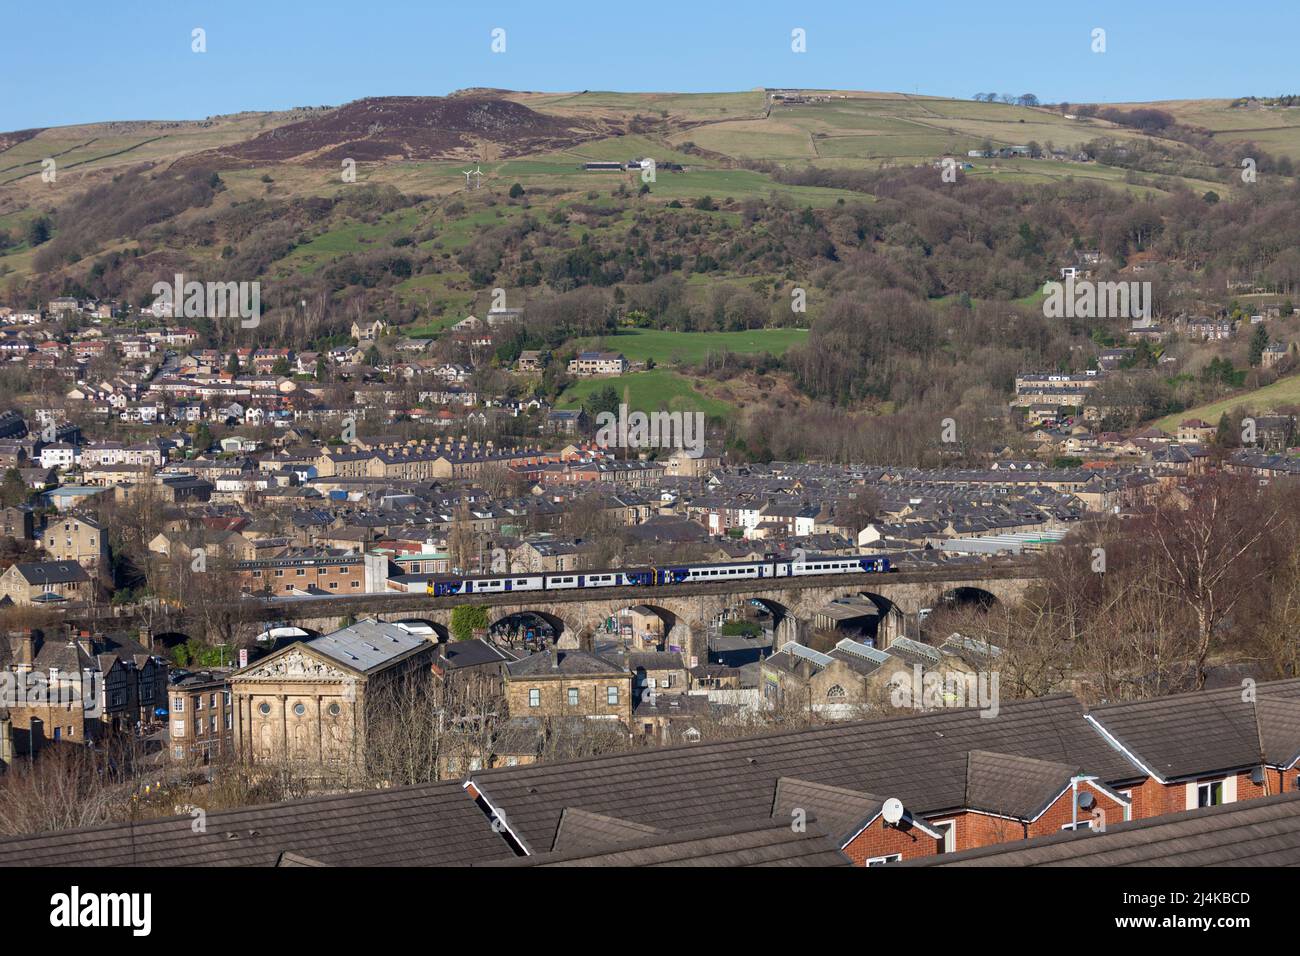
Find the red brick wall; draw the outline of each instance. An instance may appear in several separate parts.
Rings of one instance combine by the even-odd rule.
[[[1141,784],[1130,788],[1132,799],[1132,818],[1136,820],[1147,818],[1165,813],[1167,802],[1166,787],[1150,777]]]
[[[932,816],[927,821],[931,826],[949,819],[955,822],[955,850],[959,851],[1056,833],[1066,824],[1072,821],[1073,790],[1064,793],[1035,821],[1029,824],[988,814],[964,811],[953,814]],[[1096,798],[1098,806],[1105,810],[1107,826],[1124,820],[1124,806],[1100,790],[1089,788]]]
[[[1186,781],[1169,784],[1161,784],[1150,777],[1142,786],[1133,788],[1134,809],[1132,818],[1139,819],[1165,814],[1182,812],[1186,810]],[[1256,785],[1251,781],[1249,772],[1236,774],[1236,802],[1284,792],[1283,788],[1288,778],[1294,780],[1295,773],[1282,774],[1274,770],[1267,770],[1265,785]],[[1214,775],[1209,775],[1201,779],[1209,781],[1224,778]]]
[[[1057,833],[1073,820],[1073,790],[1067,790],[1036,820],[1029,825],[1029,837],[1047,836]],[[1097,807],[1104,811],[1106,826],[1110,826],[1124,821],[1125,817],[1124,805],[1117,801],[1101,790],[1081,782],[1080,792],[1088,791],[1095,797]],[[1077,818],[1081,821],[1091,818],[1091,812],[1080,811]]]
[[[277,568],[269,567],[242,570],[240,574],[241,589],[257,594],[267,587],[275,594],[287,593],[295,588],[304,589],[314,586],[323,590],[344,594],[363,593],[365,585],[364,562],[359,561],[340,564]],[[299,575],[297,570],[303,570],[303,574]]]
[[[962,812],[946,817],[933,817],[930,822],[938,822],[943,819],[952,819],[956,822],[955,849],[957,851],[996,844],[1024,838],[1025,830],[1021,822],[979,813]]]
[[[878,817],[867,828],[842,849],[857,866],[865,866],[867,859],[901,853],[903,860],[933,855],[939,851],[940,845],[938,841],[914,827],[906,831],[886,826],[882,817]]]

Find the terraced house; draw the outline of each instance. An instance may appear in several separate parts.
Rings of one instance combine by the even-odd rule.
[[[582,377],[622,375],[628,370],[628,362],[621,353],[593,351],[583,351],[568,363],[568,374]]]
[[[154,865],[183,861],[251,865],[356,864],[510,865],[695,863],[875,866],[998,858],[1087,863],[1093,853],[1145,858],[1135,847],[1157,847],[1150,859],[1181,853],[1189,865],[1214,863],[1238,845],[1245,856],[1267,853],[1300,862],[1292,841],[1259,841],[1258,834],[1300,831],[1300,784],[1290,757],[1300,750],[1300,727],[1288,715],[1300,696],[1300,679],[1258,684],[1251,702],[1237,688],[1101,707],[1089,713],[1069,695],[1003,703],[998,720],[982,719],[977,710],[950,710],[558,761],[470,770],[464,781],[389,789],[211,814],[207,834],[192,835],[188,816],[96,829],[99,864]],[[366,679],[366,694],[378,692],[380,676],[403,662],[422,667],[424,647],[392,625],[364,622],[356,628],[291,646],[236,675],[237,739],[252,760],[318,756],[361,728],[366,708],[341,693],[348,681]],[[54,862],[85,846],[86,832],[0,840],[0,863]],[[1220,799],[1185,811],[1187,784],[1213,783],[1258,767],[1268,771],[1256,789],[1219,787]],[[1158,764],[1171,760],[1175,726],[1187,736],[1176,767],[1153,775],[1131,748]],[[517,679],[539,681],[552,660],[538,653],[535,665]],[[1145,790],[1182,796],[1184,804],[1152,798]],[[237,825],[250,838],[236,841],[222,835]],[[1159,842],[1164,831],[1191,845]],[[443,834],[434,851],[429,834]]]
[[[356,594],[384,590],[387,584],[387,556],[333,548],[308,547],[304,548],[285,548],[278,554],[235,562],[234,569],[238,576],[241,591],[250,594],[260,593],[289,594],[297,592],[309,594]]]

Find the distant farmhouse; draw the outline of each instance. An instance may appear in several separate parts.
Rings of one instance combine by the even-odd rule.
[[[624,374],[628,367],[628,362],[621,353],[590,351],[582,352],[568,363],[568,372],[572,375],[587,377],[599,376],[620,375]]]

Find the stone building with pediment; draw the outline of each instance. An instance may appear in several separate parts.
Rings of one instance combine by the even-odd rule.
[[[250,764],[307,765],[344,769],[360,764],[365,751],[367,717],[401,676],[431,666],[438,645],[398,625],[367,619],[345,628],[282,648],[230,676],[235,718],[235,749],[243,761]]]

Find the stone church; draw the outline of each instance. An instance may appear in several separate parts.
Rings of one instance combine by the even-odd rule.
[[[333,766],[341,767],[359,760],[365,749],[367,719],[402,675],[431,665],[438,646],[398,625],[367,619],[340,630],[286,646],[230,676],[235,716],[235,748],[243,761],[256,764]]]

